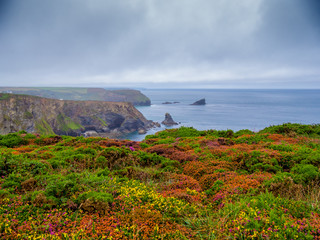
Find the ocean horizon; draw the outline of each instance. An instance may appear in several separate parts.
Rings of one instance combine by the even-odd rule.
[[[320,117],[320,89],[217,89],[144,89],[140,91],[151,99],[151,106],[140,106],[136,108],[149,120],[161,123],[164,119],[165,113],[170,113],[174,121],[179,122],[176,127],[184,126],[189,127],[193,127],[199,130],[207,130],[211,129],[222,130],[230,129],[236,131],[243,129],[248,129],[254,131],[259,131],[268,126],[286,123],[318,124]],[[138,141],[143,140],[145,136],[171,127],[167,127],[163,125],[159,128],[151,129],[147,134],[141,135],[137,133],[133,133],[126,136],[124,138]],[[197,106],[189,105],[203,98],[206,100],[206,105]],[[162,104],[166,102],[178,102],[173,104]]]

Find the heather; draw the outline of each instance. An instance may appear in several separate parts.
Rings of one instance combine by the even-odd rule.
[[[148,136],[141,142],[103,138],[92,138],[61,136],[38,136],[21,132],[0,136],[0,239],[7,239],[320,239],[320,186],[320,125],[288,124],[271,126],[259,132],[244,130],[236,132],[229,130],[213,130],[201,131],[191,128],[183,127],[163,131]]]

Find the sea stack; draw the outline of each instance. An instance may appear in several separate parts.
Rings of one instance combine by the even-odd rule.
[[[162,121],[162,124],[166,125],[164,126],[169,126],[178,125],[178,123],[173,120],[171,115],[168,113],[166,113],[165,115],[165,119],[166,120]]]
[[[205,98],[201,99],[197,101],[190,105],[205,105],[206,103]]]

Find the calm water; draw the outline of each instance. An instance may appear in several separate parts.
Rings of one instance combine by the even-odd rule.
[[[164,116],[166,112],[170,113],[176,122],[181,122],[180,126],[191,126],[199,130],[214,129],[222,130],[231,129],[235,131],[242,129],[248,129],[257,131],[269,126],[288,122],[295,123],[312,124],[320,122],[320,90],[143,90],[142,92],[151,99],[152,105],[147,107],[138,107],[138,110],[143,113],[146,118],[155,121],[160,122],[164,120]],[[204,97],[207,103],[205,106],[191,106],[190,104]],[[136,140],[142,140],[145,136],[136,134],[131,134],[125,138]],[[161,104],[167,101],[173,102],[176,101],[181,103],[167,105]],[[164,127],[158,129],[149,131],[148,135],[165,128]]]

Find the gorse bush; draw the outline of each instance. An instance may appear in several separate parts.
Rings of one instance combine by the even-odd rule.
[[[295,175],[294,174],[294,179],[296,182],[303,183],[309,183],[316,180],[318,181],[320,176],[319,169],[316,167],[310,164],[298,164],[291,169],[291,170]]]
[[[292,134],[314,137],[319,138],[320,136],[320,124],[308,125],[293,123],[295,124],[290,123],[286,123],[284,124],[275,126],[271,126],[266,128],[259,132],[264,133],[270,133],[289,134],[293,135]]]
[[[111,203],[113,202],[113,198],[112,194],[103,192],[88,191],[90,192],[85,192],[80,194],[77,198],[76,200],[79,204],[80,203],[84,202],[88,200],[95,202]]]
[[[181,127],[179,128],[174,129],[170,129],[160,132],[159,132],[154,135],[147,135],[145,139],[147,140],[150,139],[164,139],[170,137],[174,138],[183,137],[194,137],[203,136],[205,135],[205,131],[199,131],[195,129],[192,127]]]
[[[27,140],[22,137],[21,136],[20,134],[16,133],[11,133],[7,135],[0,135],[0,146],[4,146],[10,148],[19,146],[27,143]]]

